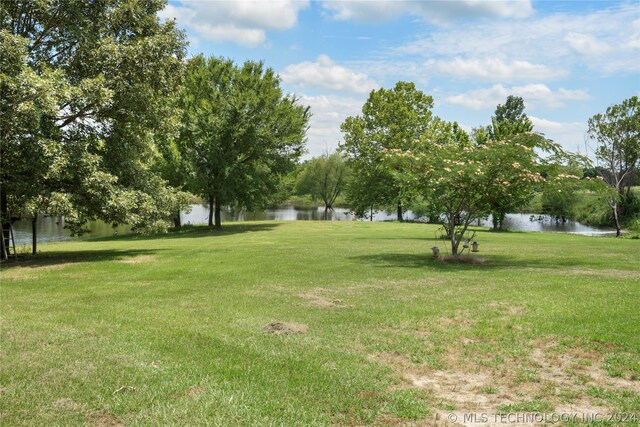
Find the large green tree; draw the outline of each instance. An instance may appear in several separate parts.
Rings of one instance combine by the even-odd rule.
[[[485,128],[474,129],[474,138],[477,143],[483,144],[489,141],[510,141],[517,135],[529,133],[533,131],[533,124],[526,114],[524,100],[520,97],[509,95],[504,104],[499,104],[496,108],[494,115],[491,120],[491,124]],[[502,229],[502,224],[507,213],[516,209],[524,203],[526,199],[515,197],[514,193],[508,198],[505,194],[495,193],[491,205],[491,213],[494,231]]]
[[[164,225],[167,217],[179,202],[178,194],[148,168],[155,152],[154,137],[165,132],[171,111],[169,102],[180,82],[185,41],[173,22],[161,23],[156,14],[167,2],[159,0],[103,0],[15,0],[0,3],[0,39],[2,54],[0,82],[2,94],[0,125],[1,162],[0,177],[3,225],[10,221],[9,214],[65,213],[68,225],[79,231],[86,220],[96,218],[115,223],[129,223],[136,229],[156,229]]]
[[[348,157],[348,161],[353,171],[352,180],[348,187],[347,196],[350,204],[355,213],[361,216],[368,211],[376,209],[393,207],[397,208],[397,218],[401,221],[403,217],[403,211],[409,201],[409,185],[400,174],[395,174],[387,167],[381,167],[385,150],[397,149],[406,150],[415,141],[421,138],[432,125],[433,98],[418,90],[413,83],[400,81],[391,89],[382,88],[371,92],[362,109],[362,115],[347,118],[341,127],[344,137],[344,143],[341,149]]]
[[[190,162],[194,172],[192,191],[207,199],[210,209],[209,226],[221,227],[221,208],[226,205],[235,204],[248,209],[264,207],[279,191],[280,177],[292,169],[303,152],[309,115],[309,108],[299,105],[294,96],[284,94],[280,86],[280,80],[273,70],[265,67],[262,63],[249,61],[240,66],[221,58],[197,56],[189,62],[180,103],[183,113],[179,144],[183,156]]]
[[[609,204],[612,210],[617,236],[621,235],[621,219],[623,215],[628,214],[624,209],[631,199],[632,195],[630,190],[636,178],[640,164],[640,102],[636,95],[619,104],[610,106],[604,114],[596,114],[588,120],[589,136],[597,142],[596,157],[606,169],[603,177],[610,187],[614,189],[613,196],[609,198]]]

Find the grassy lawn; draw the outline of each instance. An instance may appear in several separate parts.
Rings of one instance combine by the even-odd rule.
[[[443,423],[449,413],[565,412],[640,413],[640,241],[553,234],[478,232],[483,265],[453,265],[434,261],[429,257],[436,227],[418,224],[302,221],[226,224],[222,233],[199,228],[161,236],[131,237],[41,245],[42,256],[1,266],[0,424],[5,425],[407,425]]]

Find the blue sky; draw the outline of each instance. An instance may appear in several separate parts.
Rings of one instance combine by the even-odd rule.
[[[446,120],[457,121],[466,129],[488,124],[497,104],[511,94],[523,97],[536,129],[572,151],[584,153],[588,118],[629,97],[640,94],[640,1],[510,1],[506,0],[356,1],[215,1],[171,0],[160,17],[177,20],[178,26],[186,31],[190,40],[189,53],[228,57],[240,63],[246,60],[262,60],[280,74],[284,89],[299,96],[302,103],[310,105],[313,115],[308,133],[308,157],[333,149],[341,142],[340,124],[347,116],[358,114],[370,90],[381,87],[390,88],[399,80],[415,82],[419,89],[435,98],[434,113]]]

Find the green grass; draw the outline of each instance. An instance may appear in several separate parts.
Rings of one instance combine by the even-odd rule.
[[[640,412],[640,241],[540,233],[477,233],[484,265],[437,263],[429,257],[433,245],[435,226],[419,224],[303,221],[226,224],[220,233],[199,226],[168,235],[144,237],[131,236],[42,245],[40,256],[1,266],[0,423],[4,425],[101,425],[120,422],[129,425],[387,425],[434,419],[439,412],[471,410],[462,396],[492,399],[486,411],[548,411],[583,402],[611,411]],[[307,325],[306,333],[271,334],[262,329],[273,320]]]

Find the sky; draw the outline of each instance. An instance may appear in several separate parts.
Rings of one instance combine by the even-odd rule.
[[[547,1],[523,0],[337,1],[265,0],[259,1],[171,0],[159,16],[163,19],[174,19],[189,37],[189,56],[200,54],[230,58],[239,64],[247,60],[261,60],[280,75],[285,92],[295,94],[301,103],[310,106],[312,115],[307,134],[307,158],[335,149],[343,139],[339,127],[346,117],[359,114],[371,90],[393,87],[397,81],[412,81],[422,91],[435,99],[434,113],[443,119],[457,122],[467,130],[489,124],[497,105],[504,103],[509,94],[523,97],[535,129],[570,150],[591,156],[595,144],[587,140],[587,119],[640,92],[640,1]]]

